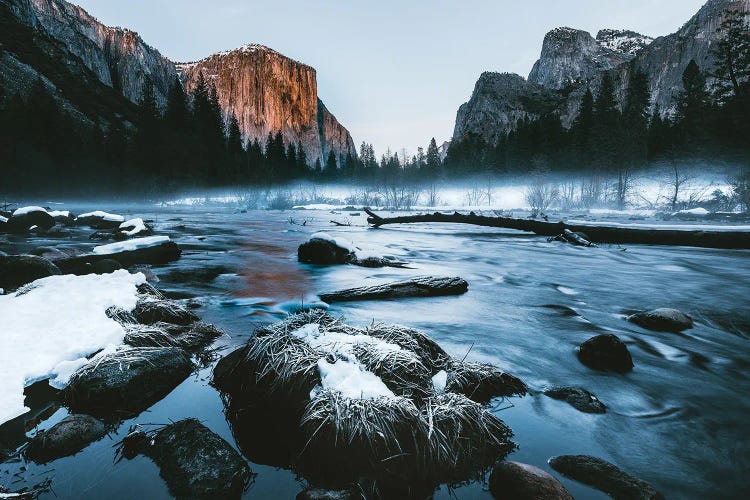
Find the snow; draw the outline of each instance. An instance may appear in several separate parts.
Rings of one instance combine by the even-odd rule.
[[[56,218],[57,217],[70,217],[70,212],[66,210],[57,210],[53,211],[48,211],[49,215]]]
[[[697,215],[701,216],[706,215],[710,213],[707,209],[700,207],[697,208],[681,210],[680,210],[672,214],[673,216],[682,214]]]
[[[378,353],[382,356],[403,350],[399,345],[392,344],[368,335],[355,335],[333,332],[321,332],[318,324],[308,324],[292,332],[292,335],[307,343],[311,347],[322,355],[317,364],[321,377],[321,386],[314,388],[311,392],[312,400],[321,389],[328,389],[341,392],[346,397],[358,399],[371,399],[382,396],[395,397],[378,376],[368,370],[359,362],[354,354],[354,347],[364,345],[370,350]],[[330,363],[325,358],[330,355],[337,357],[335,363]]]
[[[27,206],[25,207],[19,208],[13,212],[12,216],[19,216],[34,212],[48,212],[43,207],[35,206]]]
[[[106,315],[106,310],[112,306],[132,311],[137,301],[137,285],[146,282],[143,273],[131,274],[123,269],[110,274],[77,276],[73,275],[50,276],[36,281],[13,294],[0,296],[0,316],[3,322],[3,330],[0,336],[0,424],[25,413],[29,409],[24,406],[24,387],[36,381],[51,377],[56,388],[64,386],[73,372],[85,363],[85,357],[105,347],[122,343],[125,333],[121,325]]]
[[[142,248],[146,248],[159,245],[171,240],[168,236],[151,236],[149,237],[145,237],[132,239],[120,242],[97,246],[93,249],[93,253],[99,255],[104,255],[136,250]]]
[[[146,226],[142,218],[134,218],[122,223],[119,227],[120,229],[131,228],[131,229],[121,232],[126,235],[132,236],[146,230]]]
[[[440,394],[444,393],[447,383],[447,373],[445,370],[441,370],[432,377],[432,381],[433,387],[436,393]]]
[[[8,220],[9,219],[1,215],[0,216],[0,222],[2,222],[6,223]]]
[[[330,363],[322,357],[318,362],[322,388],[340,392],[343,396],[354,399],[374,399],[380,397],[395,397],[394,393],[389,389],[377,375],[364,369],[359,363],[347,360],[339,359],[334,363]]]
[[[103,211],[98,210],[96,211],[90,212],[79,215],[78,218],[94,217],[103,219],[104,220],[114,222],[122,222],[125,220],[123,216],[115,214],[108,213]]]
[[[665,230],[703,231],[750,231],[750,225],[730,225],[726,224],[722,225],[698,224],[662,224],[656,223],[652,224],[605,222],[569,219],[565,222],[570,225],[592,226],[603,227],[616,227],[636,229]]]

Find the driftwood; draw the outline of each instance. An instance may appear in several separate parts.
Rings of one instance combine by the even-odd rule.
[[[376,228],[388,224],[421,223],[459,223],[532,232],[538,235],[551,237],[564,234],[566,229],[574,233],[585,233],[593,242],[623,244],[640,244],[686,246],[729,249],[750,249],[750,231],[684,230],[641,229],[612,226],[575,225],[562,222],[548,222],[535,220],[504,217],[493,217],[477,215],[473,212],[466,214],[455,213],[451,214],[438,213],[386,218],[377,215],[370,208],[365,208],[369,224]]]
[[[468,289],[468,284],[464,279],[457,277],[419,277],[403,281],[372,286],[353,288],[325,294],[321,294],[320,299],[328,303],[337,302],[363,300],[402,298],[409,297],[428,297],[452,295],[459,295],[465,293]]]

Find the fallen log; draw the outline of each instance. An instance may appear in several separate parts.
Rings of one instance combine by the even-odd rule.
[[[679,229],[657,229],[569,224],[563,221],[551,222],[505,217],[494,217],[478,215],[473,212],[466,214],[455,212],[451,214],[438,213],[384,218],[377,215],[369,208],[363,209],[368,215],[368,223],[375,228],[389,224],[424,223],[451,223],[468,224],[489,227],[512,229],[534,233],[541,236],[553,237],[564,233],[568,230],[574,233],[582,232],[589,236],[591,241],[601,243],[664,245],[730,249],[750,249],[750,231]]]
[[[320,295],[321,300],[327,303],[349,301],[387,299],[413,297],[428,297],[452,295],[459,295],[465,293],[468,289],[468,284],[464,279],[457,277],[418,277],[403,281],[371,286],[353,288]]]

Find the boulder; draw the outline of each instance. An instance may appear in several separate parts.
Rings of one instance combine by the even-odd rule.
[[[46,463],[56,459],[72,455],[106,435],[108,431],[107,426],[101,421],[89,415],[81,414],[71,414],[47,430],[38,432],[31,440],[25,452],[27,458],[37,463]]]
[[[564,455],[551,458],[549,463],[552,468],[564,475],[572,479],[593,487],[604,492],[617,500],[655,500],[665,498],[652,485],[625,472],[614,465],[602,459],[585,455]]]
[[[153,460],[160,469],[160,474],[167,484],[172,494],[178,498],[202,499],[219,498],[240,498],[251,476],[250,468],[236,450],[226,441],[203,425],[197,419],[186,419],[166,426],[151,436],[141,432],[131,433],[126,440],[126,446],[133,447],[135,452],[144,454]]]
[[[544,391],[544,394],[552,398],[565,401],[578,410],[585,413],[590,413],[601,414],[606,412],[606,406],[594,395],[585,389],[578,387],[558,387]]]
[[[489,402],[493,398],[502,396],[525,395],[528,389],[526,385],[520,379],[489,364],[456,361],[452,363],[448,371],[445,391],[463,394],[472,400],[481,403]]]
[[[95,229],[117,229],[124,220],[123,217],[99,211],[83,214],[77,217],[75,221],[77,225],[88,226]]]
[[[489,478],[489,489],[495,499],[521,500],[573,500],[573,496],[568,492],[560,482],[547,472],[531,465],[510,461],[503,461],[495,466]]]
[[[151,325],[160,322],[176,325],[184,326],[199,320],[197,315],[174,301],[164,300],[142,299],[137,304],[132,313],[138,322],[142,324]]]
[[[139,348],[126,348],[96,357],[72,376],[69,384],[64,391],[64,401],[71,410],[99,416],[122,415],[126,416],[138,414],[165,396],[192,373],[193,365],[189,358],[181,349],[172,347],[141,347]]]
[[[464,294],[468,289],[468,283],[460,277],[419,277],[402,281],[372,286],[360,287],[333,292],[319,295],[322,301],[330,303],[346,301],[388,299],[412,297],[431,297]]]
[[[693,321],[691,317],[678,310],[669,308],[659,308],[654,310],[633,314],[627,318],[629,321],[649,330],[678,333],[693,327]]]
[[[298,261],[305,263],[323,265],[345,264],[356,260],[355,254],[349,249],[338,246],[332,241],[328,239],[314,237],[298,247]]]
[[[602,334],[591,338],[579,346],[578,356],[579,360],[585,365],[598,370],[608,370],[623,373],[631,371],[634,365],[631,356],[627,347],[618,337],[612,334]]]
[[[61,275],[60,269],[50,261],[40,257],[29,255],[10,256],[0,257],[0,288],[7,290],[14,290],[35,280],[54,275]]]
[[[6,224],[6,231],[16,233],[24,233],[29,231],[34,226],[45,231],[51,228],[55,225],[55,219],[45,211],[39,210],[25,213],[21,215],[14,215],[9,218]]]

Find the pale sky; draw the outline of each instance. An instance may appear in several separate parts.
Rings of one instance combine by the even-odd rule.
[[[138,32],[145,41],[174,61],[191,61],[248,43],[261,43],[317,69],[319,97],[353,136],[355,143],[372,142],[380,155],[388,146],[398,152],[404,147],[412,154],[434,136],[439,144],[452,136],[457,108],[469,98],[478,77],[484,71],[508,71],[527,76],[540,51],[545,32],[564,25],[595,33],[602,28],[628,28],[654,37],[674,32],[704,4],[705,0],[352,0],[73,0],[107,25],[128,27]]]

